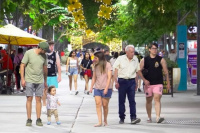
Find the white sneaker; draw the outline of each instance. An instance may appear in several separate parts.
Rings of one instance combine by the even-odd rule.
[[[70,95],[72,95],[72,91],[70,91]]]
[[[42,113],[46,114],[47,112],[46,106],[42,106]]]

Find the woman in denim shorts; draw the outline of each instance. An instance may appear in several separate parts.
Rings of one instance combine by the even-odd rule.
[[[108,105],[112,94],[112,83],[111,85],[112,69],[111,64],[107,62],[104,56],[104,53],[100,52],[96,52],[94,55],[94,68],[92,81],[90,91],[91,94],[93,90],[93,85],[94,87],[94,95],[96,104],[96,108],[98,119],[98,124],[97,124],[93,126],[98,127],[102,126],[102,108],[103,106],[104,122],[103,126],[107,126]]]
[[[66,72],[69,78],[69,82],[70,94],[72,94],[72,76],[74,80],[75,92],[76,90],[75,95],[79,94],[78,93],[77,86],[77,79],[79,71],[78,58],[76,57],[76,53],[75,51],[71,51],[67,60],[66,68]]]

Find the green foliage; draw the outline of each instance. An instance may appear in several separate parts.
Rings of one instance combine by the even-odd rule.
[[[178,68],[178,64],[176,62],[172,61],[168,58],[165,58],[168,68]]]

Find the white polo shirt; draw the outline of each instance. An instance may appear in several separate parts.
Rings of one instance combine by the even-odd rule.
[[[136,76],[136,71],[137,73],[140,69],[140,67],[138,59],[136,56],[133,56],[133,59],[129,60],[127,56],[128,55],[121,55],[123,56],[119,56],[115,62],[113,66],[114,71],[116,67],[117,70],[118,68],[118,78],[122,78],[127,79],[135,78]]]

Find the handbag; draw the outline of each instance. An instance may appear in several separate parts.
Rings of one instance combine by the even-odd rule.
[[[85,72],[83,69],[80,73],[81,76],[84,76]],[[86,69],[88,67],[90,60],[89,60],[86,66]]]

